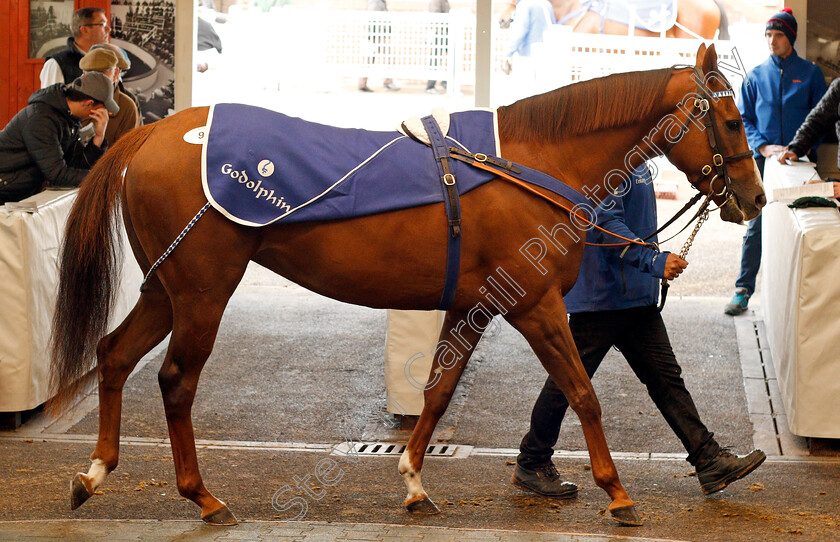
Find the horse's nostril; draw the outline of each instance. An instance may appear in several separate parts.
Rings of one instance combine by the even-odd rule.
[[[766,197],[764,193],[762,193],[757,196],[756,195],[755,202],[757,207],[759,208],[763,207],[766,203]]]

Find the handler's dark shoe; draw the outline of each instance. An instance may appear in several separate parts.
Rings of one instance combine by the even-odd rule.
[[[763,463],[766,458],[765,452],[757,449],[744,456],[739,456],[732,453],[725,447],[716,457],[705,464],[698,466],[696,470],[703,494],[710,494],[722,490],[729,484],[746,476]]]
[[[541,495],[566,499],[577,497],[578,487],[575,483],[562,480],[553,463],[548,463],[547,465],[539,467],[533,470],[524,468],[517,464],[511,480],[512,484],[524,490],[533,492]]]

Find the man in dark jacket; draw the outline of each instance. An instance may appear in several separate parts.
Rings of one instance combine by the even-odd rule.
[[[82,70],[79,66],[79,61],[90,49],[94,45],[109,42],[110,26],[103,8],[80,8],[74,12],[71,22],[71,30],[73,35],[67,39],[67,47],[59,52],[48,57],[40,73],[41,89],[57,83],[65,83],[73,81],[82,74]]]
[[[784,153],[780,155],[779,160],[782,164],[789,160],[797,160],[808,153],[809,149],[815,146],[827,134],[833,125],[838,138],[840,140],[840,77],[833,80],[826,93],[816,106],[808,115],[797,131],[793,139],[786,149]],[[838,148],[837,164],[840,169],[840,148]]]
[[[584,368],[591,378],[612,346],[619,349],[688,453],[687,459],[696,469],[703,494],[712,493],[747,475],[764,461],[766,455],[758,449],[745,456],[737,456],[720,447],[702,421],[681,376],[681,369],[673,353],[665,325],[657,308],[658,278],[676,279],[688,263],[677,255],[638,245],[624,247],[588,246],[584,252],[578,279],[573,289],[564,297],[572,334]],[[517,487],[543,495],[570,499],[577,495],[577,486],[561,479],[551,459],[569,402],[552,379],[548,378],[533,408],[530,430],[522,440],[512,481]],[[642,239],[657,229],[656,205],[652,181],[647,166],[643,166],[632,173],[629,189],[623,197],[611,196],[601,203],[597,221],[599,226],[630,239]],[[597,243],[615,243],[617,239],[596,230],[589,230],[586,241]]]
[[[19,112],[0,133],[0,204],[25,198],[37,193],[47,186],[64,187],[79,186],[91,167],[108,146],[104,136],[108,121],[108,112],[116,113],[120,110],[113,98],[114,85],[103,73],[91,72],[79,77],[69,85],[57,84],[35,92],[29,99],[29,105]],[[80,120],[91,118],[94,126],[94,138],[83,146],[78,139]]]

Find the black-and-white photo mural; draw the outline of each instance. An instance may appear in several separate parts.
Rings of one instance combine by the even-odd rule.
[[[74,9],[74,0],[30,0],[29,58],[45,58],[50,54],[65,47],[67,38],[71,35],[70,26]]]
[[[111,4],[111,42],[127,51],[131,62],[131,67],[123,77],[123,83],[139,100],[144,123],[154,122],[174,112],[174,80],[175,0],[113,0]]]

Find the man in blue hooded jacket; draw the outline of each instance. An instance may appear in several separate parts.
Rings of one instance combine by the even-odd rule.
[[[797,23],[790,8],[785,8],[767,21],[765,35],[771,54],[767,60],[749,72],[742,85],[739,107],[743,120],[746,135],[759,170],[763,176],[765,159],[785,151],[784,147],[792,141],[797,130],[809,113],[819,102],[826,90],[825,80],[821,71],[816,65],[798,56],[793,47],[797,33]],[[750,222],[743,240],[740,271],[735,283],[735,294],[723,312],[735,316],[747,310],[750,296],[754,293],[761,257],[761,215]]]
[[[585,370],[591,378],[611,347],[615,346],[620,350],[658,408],[689,454],[687,459],[696,469],[703,493],[713,493],[750,473],[764,461],[765,454],[757,449],[745,456],[738,456],[720,447],[702,421],[681,376],[681,369],[673,353],[666,329],[657,306],[659,278],[676,279],[688,263],[677,255],[638,245],[626,247],[604,247],[590,246],[585,249],[577,281],[573,289],[564,297],[571,331]],[[530,429],[522,440],[512,483],[518,487],[546,496],[571,498],[577,495],[577,486],[561,479],[551,459],[563,419],[570,403],[549,376],[533,408]],[[656,205],[651,176],[645,164],[630,175],[630,186],[623,197],[611,196],[599,204],[598,226],[630,239],[642,239],[656,231],[657,225]],[[594,243],[616,243],[615,237],[590,229],[586,241]]]

